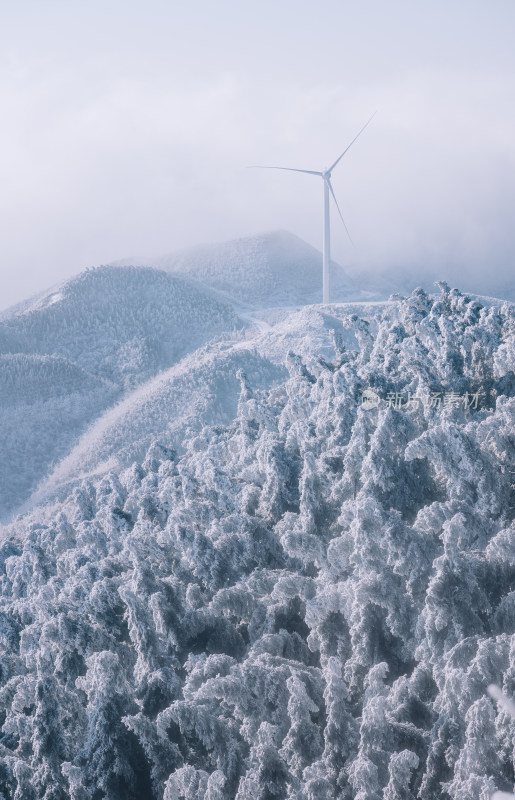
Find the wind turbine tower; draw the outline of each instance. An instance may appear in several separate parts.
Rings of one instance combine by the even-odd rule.
[[[330,303],[330,195],[332,196],[348,237],[352,241],[348,230],[334,193],[331,181],[331,176],[332,172],[354,143],[369,124],[375,115],[375,112],[346,148],[331,166],[325,170],[321,171],[317,171],[275,166],[268,166],[254,165],[250,168],[277,169],[303,173],[318,176],[323,179],[324,193],[323,244],[323,303]]]

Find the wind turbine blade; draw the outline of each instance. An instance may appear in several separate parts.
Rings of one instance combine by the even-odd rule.
[[[354,246],[354,243],[351,237],[345,222],[339,206],[332,186],[330,180],[326,179],[332,196],[335,203],[342,222],[350,241]]]
[[[315,175],[319,176],[323,176],[322,172],[313,171],[300,169],[289,168],[274,166],[251,165],[248,168],[275,169],[298,172]]]
[[[377,112],[374,113],[362,128],[343,152],[327,171],[330,173],[336,167],[339,162],[348,151],[357,139],[370,123]]]

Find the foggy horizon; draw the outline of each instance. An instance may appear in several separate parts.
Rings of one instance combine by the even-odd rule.
[[[322,187],[308,176],[245,169],[252,164],[275,164],[319,171],[334,161],[376,109],[374,120],[334,171],[332,184],[356,248],[352,247],[332,206],[332,257],[358,281],[359,275],[401,270],[453,281],[466,290],[493,289],[512,279],[515,248],[512,231],[515,153],[515,58],[510,38],[515,10],[507,1],[485,8],[477,2],[450,8],[441,1],[423,9],[398,0],[386,9],[374,0],[357,8],[326,1],[314,13],[311,4],[286,2],[278,8],[268,1],[245,9],[231,2],[191,4],[187,9],[155,1],[143,7],[112,2],[72,10],[53,0],[43,10],[34,3],[6,10],[2,32],[0,93],[6,122],[0,135],[1,207],[3,221],[0,308],[4,309],[90,267],[132,257],[148,257],[276,230],[288,230],[320,250],[322,230]]]

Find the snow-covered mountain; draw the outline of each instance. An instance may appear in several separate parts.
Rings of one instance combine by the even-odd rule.
[[[119,471],[135,461],[141,461],[153,440],[181,452],[184,435],[201,430],[204,425],[230,424],[236,415],[240,384],[237,373],[242,369],[256,390],[268,389],[284,380],[287,374],[285,363],[289,352],[300,353],[307,362],[334,359],[341,345],[356,349],[357,343],[348,318],[358,309],[369,314],[378,312],[375,306],[343,304],[324,311],[316,307],[307,307],[299,311],[288,311],[274,326],[266,325],[248,339],[234,342],[214,342],[198,350],[136,389],[103,414],[88,428],[67,457],[62,460],[42,483],[31,499],[31,504],[52,496],[57,492],[60,496],[84,477],[103,474],[111,470]]]
[[[173,424],[161,411],[150,413],[148,400],[141,405],[141,397],[152,394],[155,388],[137,389],[214,338],[229,342],[247,336],[246,331],[265,331],[288,314],[288,309],[321,299],[321,254],[293,234],[278,232],[195,250],[155,261],[153,266],[106,266],[88,271],[0,314],[0,365],[5,391],[0,388],[0,420],[3,430],[0,451],[0,522],[23,505],[38,484],[54,486],[54,476],[63,475],[79,453],[84,455],[88,470],[110,460],[113,448],[119,453],[118,466],[148,447],[150,434],[161,435],[165,429],[183,430],[178,421],[195,418],[199,406],[186,396],[179,403]],[[123,414],[134,422],[134,412],[126,412],[133,399],[143,423],[135,423],[133,440],[120,447],[117,435],[110,436],[112,420]],[[366,298],[337,265],[333,265],[333,298]],[[194,391],[204,409],[196,421],[212,421],[213,411],[207,400],[211,390],[200,381]],[[291,338],[293,347],[303,334],[300,321],[295,335],[288,329],[284,341]],[[271,346],[280,353],[274,364],[281,367],[285,347]],[[94,444],[99,430],[107,431],[98,450]],[[183,369],[200,378],[197,367],[185,364]],[[235,413],[235,399],[221,403]],[[279,343],[282,335],[278,329],[273,341]],[[158,390],[155,403],[159,409],[161,395]],[[212,352],[213,364],[217,359],[216,348]],[[82,453],[86,440],[88,455]],[[226,380],[235,381],[234,373]]]
[[[361,291],[337,265],[333,265],[332,297],[355,304],[345,307],[335,302],[325,313],[311,305],[321,295],[321,253],[287,232],[275,232],[185,252],[153,261],[162,267],[107,266],[88,271],[0,315],[0,445],[0,521],[24,505],[39,484],[41,490],[34,498],[46,497],[48,489],[70,484],[79,475],[102,471],[113,464],[120,468],[133,458],[139,458],[155,436],[177,447],[186,428],[219,420],[228,423],[235,412],[235,374],[248,357],[237,349],[240,339],[252,341],[251,350],[259,356],[267,380],[281,368],[289,348],[305,357],[315,353],[330,358],[334,350],[331,337],[345,338],[339,318],[355,311],[371,319],[380,307],[369,302],[374,293]],[[208,342],[212,342],[207,352],[180,363]],[[216,389],[215,374],[223,375],[218,386],[231,385],[231,393]],[[312,309],[293,314],[292,307],[307,306]],[[236,348],[230,357],[227,346]]]
[[[73,447],[90,422],[102,414],[113,402],[214,337],[239,335],[248,325],[228,304],[220,301],[208,290],[165,272],[146,268],[104,267],[84,272],[76,278],[2,314],[0,328],[0,519],[16,509],[44,477],[52,465]]]
[[[320,252],[295,235],[285,231],[276,231],[251,237],[246,237],[219,244],[206,245],[154,259],[139,259],[137,263],[145,264],[192,278],[243,303],[260,308],[274,306],[293,306],[320,303],[322,299],[321,279],[322,271],[322,257]],[[359,286],[349,278],[341,266],[333,262],[331,266],[331,294],[334,301],[344,301],[364,299],[373,295],[361,291]]]
[[[439,297],[417,290],[408,297],[378,302],[352,287],[342,272],[331,306],[312,305],[320,292],[320,254],[282,232],[162,260],[161,267],[110,266],[92,270],[0,315],[0,501],[5,513],[22,508],[26,514],[2,528],[0,547],[0,798],[11,800],[393,800],[485,800],[494,789],[509,790],[514,774],[511,722],[485,693],[491,682],[515,694],[515,305],[498,301],[480,302],[440,284]]]
[[[416,291],[407,299],[374,306],[308,308],[248,331],[241,340],[206,345],[187,369],[178,365],[138,389],[113,411],[114,453],[149,434],[162,436],[192,401],[195,412],[181,434],[180,452],[157,441],[129,467],[113,462],[111,471],[93,475],[6,528],[0,554],[0,790],[6,798],[81,800],[415,800],[486,800],[495,789],[511,791],[514,775],[512,722],[486,695],[491,682],[513,695],[515,666],[515,305],[486,306],[442,285],[440,297]],[[212,393],[221,415],[208,419],[196,385]],[[107,440],[97,436],[100,452]]]
[[[229,305],[218,300],[206,289],[160,270],[137,267],[107,267],[89,270],[38,298],[2,315],[0,322],[0,352],[54,355],[60,356],[87,370],[124,386],[133,386],[174,363],[184,355],[222,332],[229,334],[246,326]]]

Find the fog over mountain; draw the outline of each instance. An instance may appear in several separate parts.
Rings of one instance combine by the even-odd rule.
[[[334,258],[354,277],[362,270],[380,274],[400,269],[461,285],[461,273],[474,280],[474,292],[494,294],[493,275],[512,280],[515,257],[512,211],[515,200],[515,54],[513,42],[515,7],[511,1],[452,3],[438,0],[427,4],[373,0],[350,5],[339,0],[324,0],[315,7],[305,0],[251,3],[199,0],[181,5],[158,0],[124,3],[119,0],[91,0],[80,5],[48,0],[44,3],[5,3],[1,32],[0,94],[3,111],[0,144],[2,242],[0,309],[71,276],[87,266],[110,262],[127,254],[158,254],[211,242],[221,242],[279,227],[290,230],[320,249],[322,228],[322,188],[312,176],[246,169],[247,165],[262,164],[317,170],[332,164],[375,110],[374,121],[333,173],[334,190],[356,247],[352,246],[335,212],[331,232]]]
[[[176,274],[184,274],[242,301],[261,307],[277,305],[303,305],[321,302],[322,294],[320,278],[322,267],[321,253],[298,237],[286,231],[276,231],[261,235],[243,238],[216,245],[208,245],[148,261],[149,265],[166,269]],[[331,296],[334,301],[341,301],[359,299],[365,296],[339,265],[331,262]]]
[[[167,255],[130,257],[112,263],[119,265],[142,264],[189,276],[244,302],[263,307],[269,305],[298,305],[319,302],[323,299],[320,283],[321,253],[300,238],[286,231],[274,231],[215,244],[198,246]],[[515,269],[507,265],[494,265],[490,268],[478,270],[473,259],[458,266],[443,262],[433,252],[425,260],[407,263],[403,260],[381,267],[350,258],[346,270],[333,261],[331,268],[331,298],[336,301],[363,299],[386,299],[393,293],[409,294],[419,286],[432,293],[436,281],[444,279],[451,284],[458,284],[468,292],[515,301]]]

